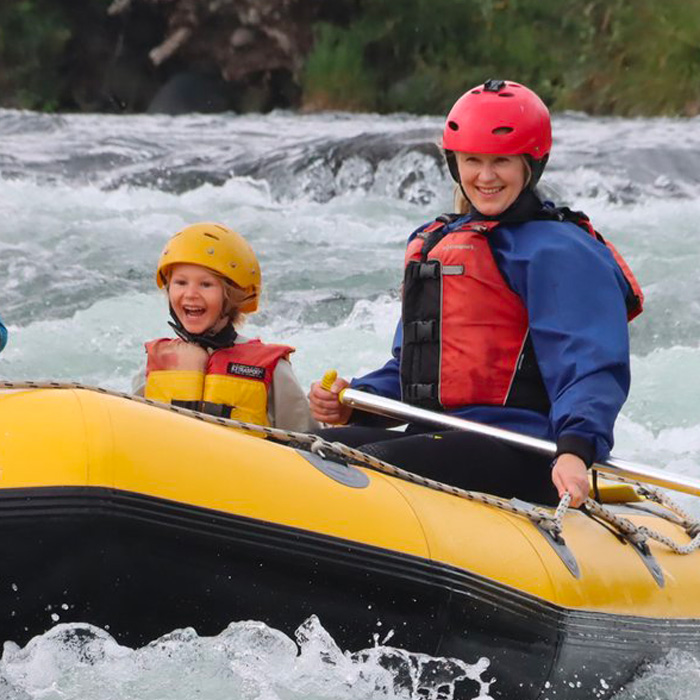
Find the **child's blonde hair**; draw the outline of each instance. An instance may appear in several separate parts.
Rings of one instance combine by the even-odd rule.
[[[256,291],[247,290],[240,287],[218,273],[214,273],[221,283],[223,287],[224,299],[224,306],[223,313],[228,316],[234,326],[244,323],[247,315],[240,311],[245,304],[255,297]]]

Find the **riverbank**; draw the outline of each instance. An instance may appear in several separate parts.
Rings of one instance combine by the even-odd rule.
[[[693,116],[700,113],[700,0],[638,0],[633,5],[625,0],[523,0],[406,0],[398,13],[392,0],[216,0],[22,0],[0,7],[0,106],[49,111],[136,113],[141,112],[265,112],[276,108],[443,114],[459,93],[488,77],[508,77],[526,83],[541,94],[553,110],[576,110],[598,115],[643,116]]]

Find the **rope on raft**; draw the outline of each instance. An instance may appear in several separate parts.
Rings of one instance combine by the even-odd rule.
[[[305,446],[308,450],[325,458],[329,455],[438,491],[471,501],[495,507],[528,519],[557,538],[563,531],[563,520],[570,503],[570,495],[565,493],[553,514],[544,508],[530,505],[521,506],[516,502],[478,492],[466,490],[427,478],[400,468],[339,442],[329,442],[315,435],[213,416],[197,411],[163,403],[132,394],[76,382],[40,381],[10,381],[0,380],[0,389],[78,389],[112,396],[144,404],[190,417],[205,422],[265,435],[278,441]],[[700,548],[700,521],[686,512],[660,490],[634,480],[610,475],[605,477],[630,484],[644,497],[668,508],[671,512],[660,511],[656,514],[682,528],[692,539],[688,544],[681,545],[666,535],[645,526],[638,526],[590,498],[586,500],[585,507],[589,513],[602,519],[635,544],[642,546],[649,539],[653,539],[679,554],[689,554]]]

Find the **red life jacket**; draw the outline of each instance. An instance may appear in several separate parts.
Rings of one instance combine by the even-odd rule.
[[[237,344],[231,347],[217,350],[210,355],[205,371],[182,369],[173,362],[178,356],[168,352],[168,345],[174,341],[170,339],[160,339],[146,344],[148,358],[145,397],[223,417],[265,425],[269,424],[267,416],[268,394],[275,368],[280,359],[287,358],[294,348],[282,345],[263,344],[259,339]]]
[[[550,403],[530,339],[528,313],[521,299],[507,284],[496,263],[486,234],[502,223],[498,221],[469,222],[445,235],[443,230],[455,218],[441,217],[415,237],[406,250],[403,296],[403,334],[400,371],[403,401],[435,410],[450,409],[473,404],[505,405],[549,413]],[[638,284],[617,251],[611,249],[628,282],[628,319],[641,313],[643,296]],[[572,221],[573,212],[553,210],[552,218]],[[579,225],[604,243],[584,216],[585,223]]]

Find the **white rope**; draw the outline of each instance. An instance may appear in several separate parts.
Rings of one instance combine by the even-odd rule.
[[[659,489],[630,478],[616,475],[606,474],[606,478],[633,485],[641,495],[669,509],[654,512],[660,517],[684,529],[691,541],[684,545],[680,545],[667,536],[645,526],[636,526],[629,520],[613,513],[598,503],[589,499],[586,506],[619,530],[636,542],[642,543],[648,539],[652,539],[663,544],[679,554],[689,554],[700,548],[700,521],[688,513],[665,493]]]
[[[0,388],[11,389],[76,389],[95,392],[145,404],[160,409],[191,417],[200,421],[262,434],[280,441],[304,445],[313,453],[326,458],[328,454],[365,466],[389,475],[467,500],[484,504],[527,518],[557,538],[563,530],[563,519],[570,505],[571,497],[565,492],[553,514],[542,508],[528,504],[526,508],[514,502],[479,492],[466,490],[427,478],[400,468],[339,442],[329,442],[316,435],[263,426],[233,419],[227,419],[118,391],[74,382],[42,381],[12,381],[0,380]],[[587,509],[617,529],[626,537],[636,543],[643,543],[648,538],[658,541],[679,554],[689,554],[700,547],[700,522],[685,512],[664,494],[646,485],[621,477],[613,477],[620,481],[632,484],[651,499],[671,509],[678,517],[661,516],[680,525],[695,537],[688,545],[679,545],[670,538],[644,526],[637,527],[627,519],[613,513],[592,499],[586,501]]]
[[[585,505],[589,511],[607,522],[619,531],[623,536],[639,546],[644,545],[649,538],[659,542],[679,554],[689,554],[700,548],[700,531],[695,535],[688,544],[681,545],[666,535],[645,526],[636,526],[629,520],[611,511],[592,499],[588,499]]]
[[[553,520],[556,522],[559,531],[561,531],[563,524],[563,518],[567,511],[570,505],[571,499],[571,495],[566,491],[561,498],[560,502],[555,512]]]

